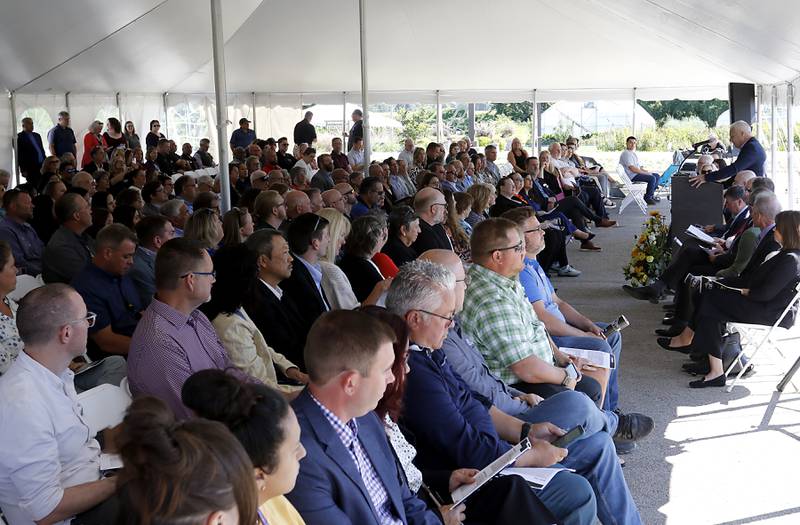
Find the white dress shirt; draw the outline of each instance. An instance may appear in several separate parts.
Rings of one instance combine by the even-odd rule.
[[[60,502],[66,488],[100,479],[100,448],[83,417],[73,382],[74,375],[68,368],[58,377],[23,351],[19,355],[7,373],[0,377],[0,486],[0,506],[11,524],[18,525],[32,525],[52,512]],[[57,524],[67,524],[72,520],[68,519]]]

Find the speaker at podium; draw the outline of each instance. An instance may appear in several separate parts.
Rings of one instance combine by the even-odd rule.
[[[671,178],[671,234],[684,242],[686,229],[693,224],[705,225],[712,224],[721,224],[723,220],[723,186],[718,183],[706,183],[696,188],[690,185],[688,176],[680,176],[676,175]]]

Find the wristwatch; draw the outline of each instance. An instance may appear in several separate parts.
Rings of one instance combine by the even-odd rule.
[[[519,442],[521,442],[527,438],[530,432],[532,425],[531,423],[525,422],[527,423],[523,423],[521,430]]]

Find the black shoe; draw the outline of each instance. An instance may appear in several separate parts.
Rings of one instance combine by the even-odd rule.
[[[614,444],[616,451],[617,455],[623,455],[631,453],[635,450],[637,445],[634,441],[625,441],[614,439]]]
[[[668,328],[661,328],[655,330],[656,335],[667,337],[676,337],[681,334],[684,330],[686,326],[685,324],[674,323]]]
[[[667,303],[663,305],[662,304],[662,309],[666,311],[675,311],[677,307],[678,306],[674,303]]]
[[[658,203],[659,201],[654,198],[645,198],[645,202],[650,205],[654,205]]]
[[[688,373],[696,376],[698,375],[702,375],[704,376],[710,372],[710,366],[706,360],[706,363],[698,362],[689,362],[682,365],[683,370]]]
[[[647,436],[654,429],[654,421],[651,417],[637,413],[630,413],[626,414],[618,413],[619,419],[617,429],[613,437],[615,443],[629,441],[637,441]]]
[[[651,285],[639,287],[633,287],[629,285],[623,285],[623,290],[633,297],[639,300],[648,300],[655,303],[661,298],[661,292],[655,286]]]
[[[689,354],[691,346],[690,345],[675,347],[670,346],[671,338],[663,337],[658,337],[657,340],[657,344],[663,348],[669,351],[673,351],[682,353]]]
[[[682,321],[677,319],[674,315],[670,316],[669,314],[662,319],[662,324],[663,324],[667,326],[672,326],[677,324],[682,323]]]
[[[705,360],[707,360],[708,355],[703,353],[695,352],[690,352],[689,357],[692,361],[697,362],[701,362]]]
[[[700,379],[689,383],[689,387],[697,389],[697,388],[718,387],[724,387],[726,383],[726,378],[724,373],[719,376],[710,380]]]

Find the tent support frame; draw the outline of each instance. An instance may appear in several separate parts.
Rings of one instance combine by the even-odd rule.
[[[210,0],[210,6],[212,29],[212,39],[216,112],[216,124],[218,135],[217,145],[218,149],[221,200],[221,206],[223,213],[231,209],[230,194],[230,182],[228,168],[228,145],[225,139],[227,126],[227,111],[224,42],[222,20],[222,9],[221,0]]]
[[[777,131],[776,127],[777,121],[776,115],[777,99],[778,95],[777,90],[777,86],[773,85],[771,88],[771,111],[770,122],[771,128],[770,132],[771,136],[771,152],[770,173],[770,177],[775,180],[777,148]]]
[[[788,203],[788,208],[793,209],[795,205],[793,174],[794,131],[793,126],[793,111],[794,85],[788,82],[786,90],[787,118],[787,181]]]
[[[363,117],[363,136],[365,173],[367,170],[370,162],[371,152],[371,146],[369,122],[368,99],[368,80],[367,57],[366,12],[366,0],[359,0],[359,23],[360,45],[361,88],[362,107]]]
[[[12,161],[14,177],[14,186],[20,185],[20,174],[18,164],[18,151],[16,125],[17,118],[16,107],[16,99],[14,91],[9,91],[8,96],[10,105],[11,119],[12,158]]]

